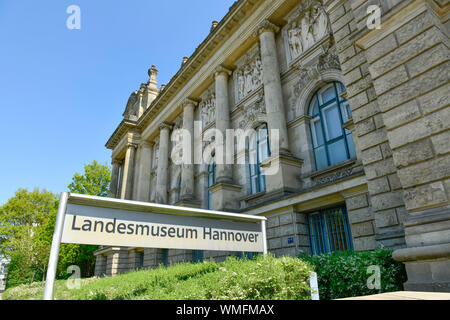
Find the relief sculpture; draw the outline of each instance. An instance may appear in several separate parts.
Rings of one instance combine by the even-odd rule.
[[[237,70],[236,76],[237,80],[237,100],[240,101],[246,97],[252,92],[256,89],[260,87],[262,83],[262,67],[261,58],[258,56],[252,61],[246,64]]]
[[[294,16],[290,19],[285,32],[285,36],[287,39],[288,49],[290,54],[291,60],[295,59],[323,38],[329,33],[329,24],[328,17],[320,1],[310,1],[300,7]]]

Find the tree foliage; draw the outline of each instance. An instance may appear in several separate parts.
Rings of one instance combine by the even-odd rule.
[[[89,195],[93,195],[105,197],[108,196],[110,179],[111,172],[109,166],[100,164],[95,160],[93,162],[84,166],[84,174],[75,173],[73,177],[72,181],[68,187],[70,192]]]
[[[49,249],[40,243],[38,234],[41,227],[52,215],[56,215],[57,209],[57,196],[49,191],[36,188],[30,192],[26,189],[20,189],[16,191],[15,196],[9,199],[7,203],[0,207],[0,253],[11,259],[8,269],[8,286],[15,285],[35,280],[41,279],[47,265]]]
[[[73,177],[72,182],[68,187],[69,191],[76,193],[90,195],[105,197],[108,196],[111,171],[109,166],[100,164],[95,160],[93,162],[84,166],[84,174],[75,173]],[[98,249],[98,246],[88,245],[75,245],[77,249],[77,256],[76,263],[80,268],[83,277],[91,276],[94,274],[95,262],[95,257],[93,256],[93,252]]]
[[[0,255],[4,255],[10,259],[8,270],[8,279],[7,286],[11,287],[24,283],[43,280],[45,277],[53,235],[59,201],[58,196],[44,189],[40,190],[37,188],[30,192],[26,189],[17,190],[14,197],[10,198],[7,203],[0,207]],[[100,196],[107,196],[109,187],[110,171],[108,165],[101,165],[95,160],[90,164],[85,165],[85,171],[83,175],[76,173],[73,177],[72,182],[68,187],[70,192]],[[95,261],[93,254],[97,246],[69,244],[61,244],[57,270],[57,278],[64,278],[68,277],[66,270],[69,265],[78,265],[84,277],[93,276]]]
[[[15,196],[9,199],[7,203],[0,207],[0,254],[6,255],[17,248],[20,244],[33,236],[33,229],[40,225],[50,216],[52,212],[56,212],[55,203],[56,199],[56,195],[48,191],[36,188],[30,192],[26,189],[20,189],[15,192]]]

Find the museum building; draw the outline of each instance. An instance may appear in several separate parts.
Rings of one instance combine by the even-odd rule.
[[[157,67],[153,66],[148,70],[149,79],[128,99],[122,121],[105,145],[112,151],[112,173],[109,197],[263,216],[267,217],[268,250],[276,256],[295,256],[303,252],[313,255],[348,250],[371,250],[381,246],[395,249],[394,258],[405,263],[408,275],[405,290],[450,291],[450,146],[448,2],[439,0],[237,0],[220,22],[213,21],[209,34],[191,56],[182,59],[180,68],[167,85],[157,85]],[[229,255],[253,255],[249,253],[118,247],[103,247],[96,251],[96,275],[110,275],[182,261],[222,260]],[[233,165],[218,160],[216,137],[206,137],[212,128],[223,133],[223,144],[237,145],[225,133],[229,128],[248,133],[245,149],[235,152]],[[196,164],[194,151],[187,155],[193,161],[177,165],[172,156],[178,141],[175,137],[180,128],[189,132],[192,145],[200,145],[204,162]],[[367,9],[376,4],[381,12],[381,27],[373,27],[375,11]],[[278,134],[275,140],[270,133],[275,128]],[[277,174],[264,174],[277,167]]]

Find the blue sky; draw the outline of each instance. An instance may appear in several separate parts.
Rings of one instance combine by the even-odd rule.
[[[213,20],[221,20],[235,0],[152,1],[148,0],[110,1],[104,0],[44,0],[0,0],[0,205],[6,202],[18,188],[29,188],[39,187],[58,193],[65,191],[74,173],[83,171],[83,165],[95,159],[103,163],[110,163],[110,151],[103,147],[120,121],[129,95],[148,79],[147,70],[154,63],[159,71],[158,84],[167,83],[180,67],[183,56],[190,56],[208,34]],[[65,26],[68,15],[65,10],[71,5],[78,5],[81,10],[81,30],[70,30]]]

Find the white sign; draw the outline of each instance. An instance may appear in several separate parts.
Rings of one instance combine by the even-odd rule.
[[[71,243],[129,247],[159,248],[205,250],[264,252],[261,225],[250,222],[223,220],[146,212],[131,210],[115,209],[73,204],[68,204],[66,212],[62,238],[62,243]],[[181,212],[184,208],[178,208]]]
[[[44,292],[44,300],[52,299],[55,275],[59,252],[60,243],[69,243],[129,247],[205,250],[260,252],[267,253],[267,244],[265,226],[266,218],[263,217],[165,205],[82,195],[62,193],[58,210],[47,272],[47,279]]]

